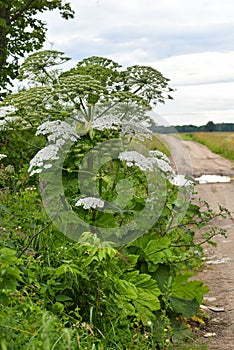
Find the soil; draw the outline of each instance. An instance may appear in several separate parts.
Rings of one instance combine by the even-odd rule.
[[[211,317],[202,330],[202,337],[207,333],[213,334],[207,341],[209,350],[229,350],[234,349],[234,163],[220,156],[213,153],[206,147],[193,141],[183,141],[170,136],[162,136],[169,145],[171,150],[171,157],[178,174],[190,174],[195,178],[204,175],[223,175],[230,176],[231,181],[226,183],[216,183],[198,184],[195,186],[196,196],[207,201],[212,208],[216,210],[220,204],[227,208],[230,212],[230,218],[226,219],[217,218],[213,224],[227,230],[227,237],[221,236],[216,236],[217,247],[207,246],[204,249],[207,259],[204,265],[203,271],[198,274],[197,278],[201,279],[209,286],[209,292],[205,297],[212,298],[205,303],[219,308],[215,311],[208,310],[204,311]]]

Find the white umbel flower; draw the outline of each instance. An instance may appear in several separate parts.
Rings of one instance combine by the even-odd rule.
[[[51,162],[60,158],[58,156],[59,148],[56,144],[54,145],[49,145],[45,147],[36,154],[34,158],[30,161],[30,165],[28,170],[30,174],[31,175],[42,172],[43,168],[47,169],[51,167],[53,167],[52,166]]]
[[[95,119],[94,120],[92,123],[92,128],[99,130],[110,129],[111,129],[115,130],[119,128],[117,127],[123,123],[117,116],[108,115],[104,115],[106,116],[99,117]]]
[[[39,126],[37,130],[36,135],[45,135],[50,143],[52,143],[40,150],[30,162],[29,171],[30,175],[37,173],[41,173],[43,169],[48,169],[53,166],[52,162],[59,159],[58,154],[62,147],[68,142],[73,142],[77,141],[80,137],[73,126],[63,121],[58,120],[56,121],[48,121]]]
[[[95,197],[87,197],[85,198],[81,198],[76,202],[75,206],[83,206],[84,209],[88,209],[92,208],[94,209],[99,208],[103,208],[105,203],[104,201],[99,198]]]
[[[7,157],[8,156],[4,154],[0,154],[0,160],[2,160],[2,159]]]
[[[155,159],[153,158],[147,158],[141,154],[135,151],[123,151],[125,152],[120,152],[119,157],[120,160],[122,161],[126,161],[127,165],[130,167],[135,165],[139,167],[140,169],[144,171],[148,170],[149,171],[153,171],[155,163]]]
[[[22,118],[21,118],[17,116],[8,116],[4,118],[5,119],[0,120],[0,130],[8,130],[12,128],[10,127],[14,124],[18,123],[22,123]]]
[[[158,169],[173,185],[182,186],[186,183],[186,185],[191,183],[186,180],[182,181],[182,178],[179,179],[176,175],[175,172],[171,166],[169,158],[163,153],[159,151],[149,151],[150,157],[146,157],[143,155],[135,151],[126,151],[119,154],[119,159],[122,161],[126,161],[127,166],[131,167],[132,166],[137,166],[143,171],[154,171]]]
[[[152,134],[152,131],[147,128],[148,127],[142,124],[144,123],[140,123],[135,121],[130,121],[124,120],[114,115],[109,114],[101,117],[97,117],[92,123],[92,128],[99,130],[110,129],[115,130],[119,129],[121,134],[134,135],[143,134],[148,136],[148,135]]]
[[[2,130],[9,129],[10,125],[16,122],[20,119],[22,119],[17,116],[11,116],[12,113],[15,112],[15,108],[12,106],[4,106],[0,107],[0,130]]]
[[[166,154],[158,150],[151,150],[150,151],[149,150],[150,156],[158,158],[163,160],[169,163],[170,163],[170,162],[169,158],[165,155]]]
[[[9,114],[15,112],[16,108],[15,110],[15,107],[11,106],[3,106],[1,107],[0,108],[0,118],[4,118],[5,117]]]
[[[80,138],[75,129],[73,126],[63,121],[58,120],[56,121],[48,121],[39,126],[37,130],[36,135],[46,135],[49,142],[55,142],[59,145],[63,145],[64,144],[66,140],[70,140],[73,142],[77,141]]]

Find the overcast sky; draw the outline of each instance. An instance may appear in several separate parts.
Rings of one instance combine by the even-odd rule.
[[[234,0],[114,0],[70,0],[72,6],[76,13],[75,19],[68,21],[63,20],[55,13],[48,13],[43,16],[48,25],[47,42],[45,47],[63,51],[73,59],[72,63],[89,56],[97,55],[110,58],[125,66],[136,64],[151,65],[171,80],[170,85],[176,89],[173,101],[167,101],[165,105],[158,105],[155,111],[171,124],[189,124],[202,125],[211,120],[215,122],[234,122]]]

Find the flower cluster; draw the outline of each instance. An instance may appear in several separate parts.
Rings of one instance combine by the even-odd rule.
[[[48,121],[39,126],[37,130],[36,135],[43,135],[47,136],[48,141],[51,142],[56,142],[57,145],[61,145],[62,146],[67,140],[71,140],[73,142],[77,141],[79,138],[79,136],[76,131],[74,127],[66,122],[58,120],[54,121]]]
[[[121,152],[119,155],[119,159],[123,161],[123,160],[126,161],[128,166],[132,166],[134,165],[138,166],[141,170],[146,171],[152,171],[158,168],[165,173],[170,173],[174,175],[174,171],[170,165],[170,161],[169,160],[163,153],[155,151],[151,152],[148,153],[150,153],[150,157],[146,157],[139,153],[135,151],[124,151],[126,152]]]
[[[7,157],[8,156],[4,154],[0,154],[0,160],[2,160],[2,159]]]
[[[15,108],[12,106],[2,106],[0,109],[0,118],[3,118],[10,114],[10,113],[15,112]]]
[[[93,122],[92,125],[93,128],[99,130],[110,129],[117,130],[119,126],[120,125],[122,124],[121,120],[116,116],[110,115],[104,115],[104,116],[96,118]]]
[[[126,161],[126,164],[130,167],[135,165],[139,167],[142,171],[153,171],[156,161],[155,163],[155,158],[148,158],[139,153],[135,151],[123,151],[125,152],[120,152],[119,157],[120,160],[122,161]]]
[[[179,187],[189,186],[193,186],[193,182],[184,175],[177,175],[172,167],[171,167],[169,158],[163,153],[157,150],[149,151],[150,157],[146,157],[139,153],[135,151],[127,151],[119,153],[119,159],[122,161],[126,161],[126,164],[130,167],[135,165],[139,167],[143,171],[153,171],[159,169],[165,176],[170,182],[172,184]]]
[[[81,198],[76,202],[75,206],[83,206],[84,209],[88,209],[92,208],[94,209],[99,208],[103,208],[105,203],[104,201],[99,198],[95,197],[84,197],[86,198]]]
[[[58,155],[59,149],[60,148],[56,145],[48,145],[39,151],[30,162],[30,165],[28,170],[31,176],[32,175],[36,173],[41,173],[43,169],[47,169],[52,167],[52,161],[59,159]]]
[[[136,135],[143,134],[147,137],[149,138],[149,135],[153,132],[141,123],[137,123],[136,121],[129,121],[123,120],[120,118],[114,115],[109,114],[99,117],[95,118],[91,125],[93,129],[101,130],[108,129],[119,130],[121,134],[128,135]]]
[[[23,117],[16,114],[16,108],[11,106],[2,106],[4,107],[0,107],[0,130],[4,131],[5,130],[10,130],[14,129],[15,126],[19,126],[21,128],[30,128],[31,126],[31,124],[25,119]]]
[[[65,145],[67,141],[75,142],[80,138],[76,131],[74,127],[67,123],[63,121],[58,120],[56,121],[48,121],[39,126],[37,130],[36,135],[45,135],[50,143],[50,144],[45,147],[38,152],[30,162],[29,171],[30,175],[37,173],[41,173],[43,169],[48,169],[52,167],[52,162],[59,159],[58,153],[61,149],[61,147]]]

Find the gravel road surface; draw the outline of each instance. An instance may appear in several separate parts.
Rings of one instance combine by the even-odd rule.
[[[230,211],[231,215],[230,220],[218,219],[213,224],[227,229],[227,238],[222,236],[215,238],[218,244],[216,248],[209,246],[205,248],[207,259],[205,269],[197,276],[204,281],[209,286],[210,290],[207,297],[217,298],[212,304],[220,309],[224,308],[223,312],[210,312],[210,332],[217,334],[210,338],[209,345],[209,350],[229,350],[234,349],[234,163],[220,156],[213,153],[206,147],[198,143],[191,141],[183,141],[171,136],[163,136],[163,138],[171,150],[171,157],[178,174],[190,174],[195,178],[204,175],[224,175],[230,177],[230,182],[222,183],[213,183],[197,184],[195,188],[198,197],[207,201],[213,209],[217,209],[220,203]]]

